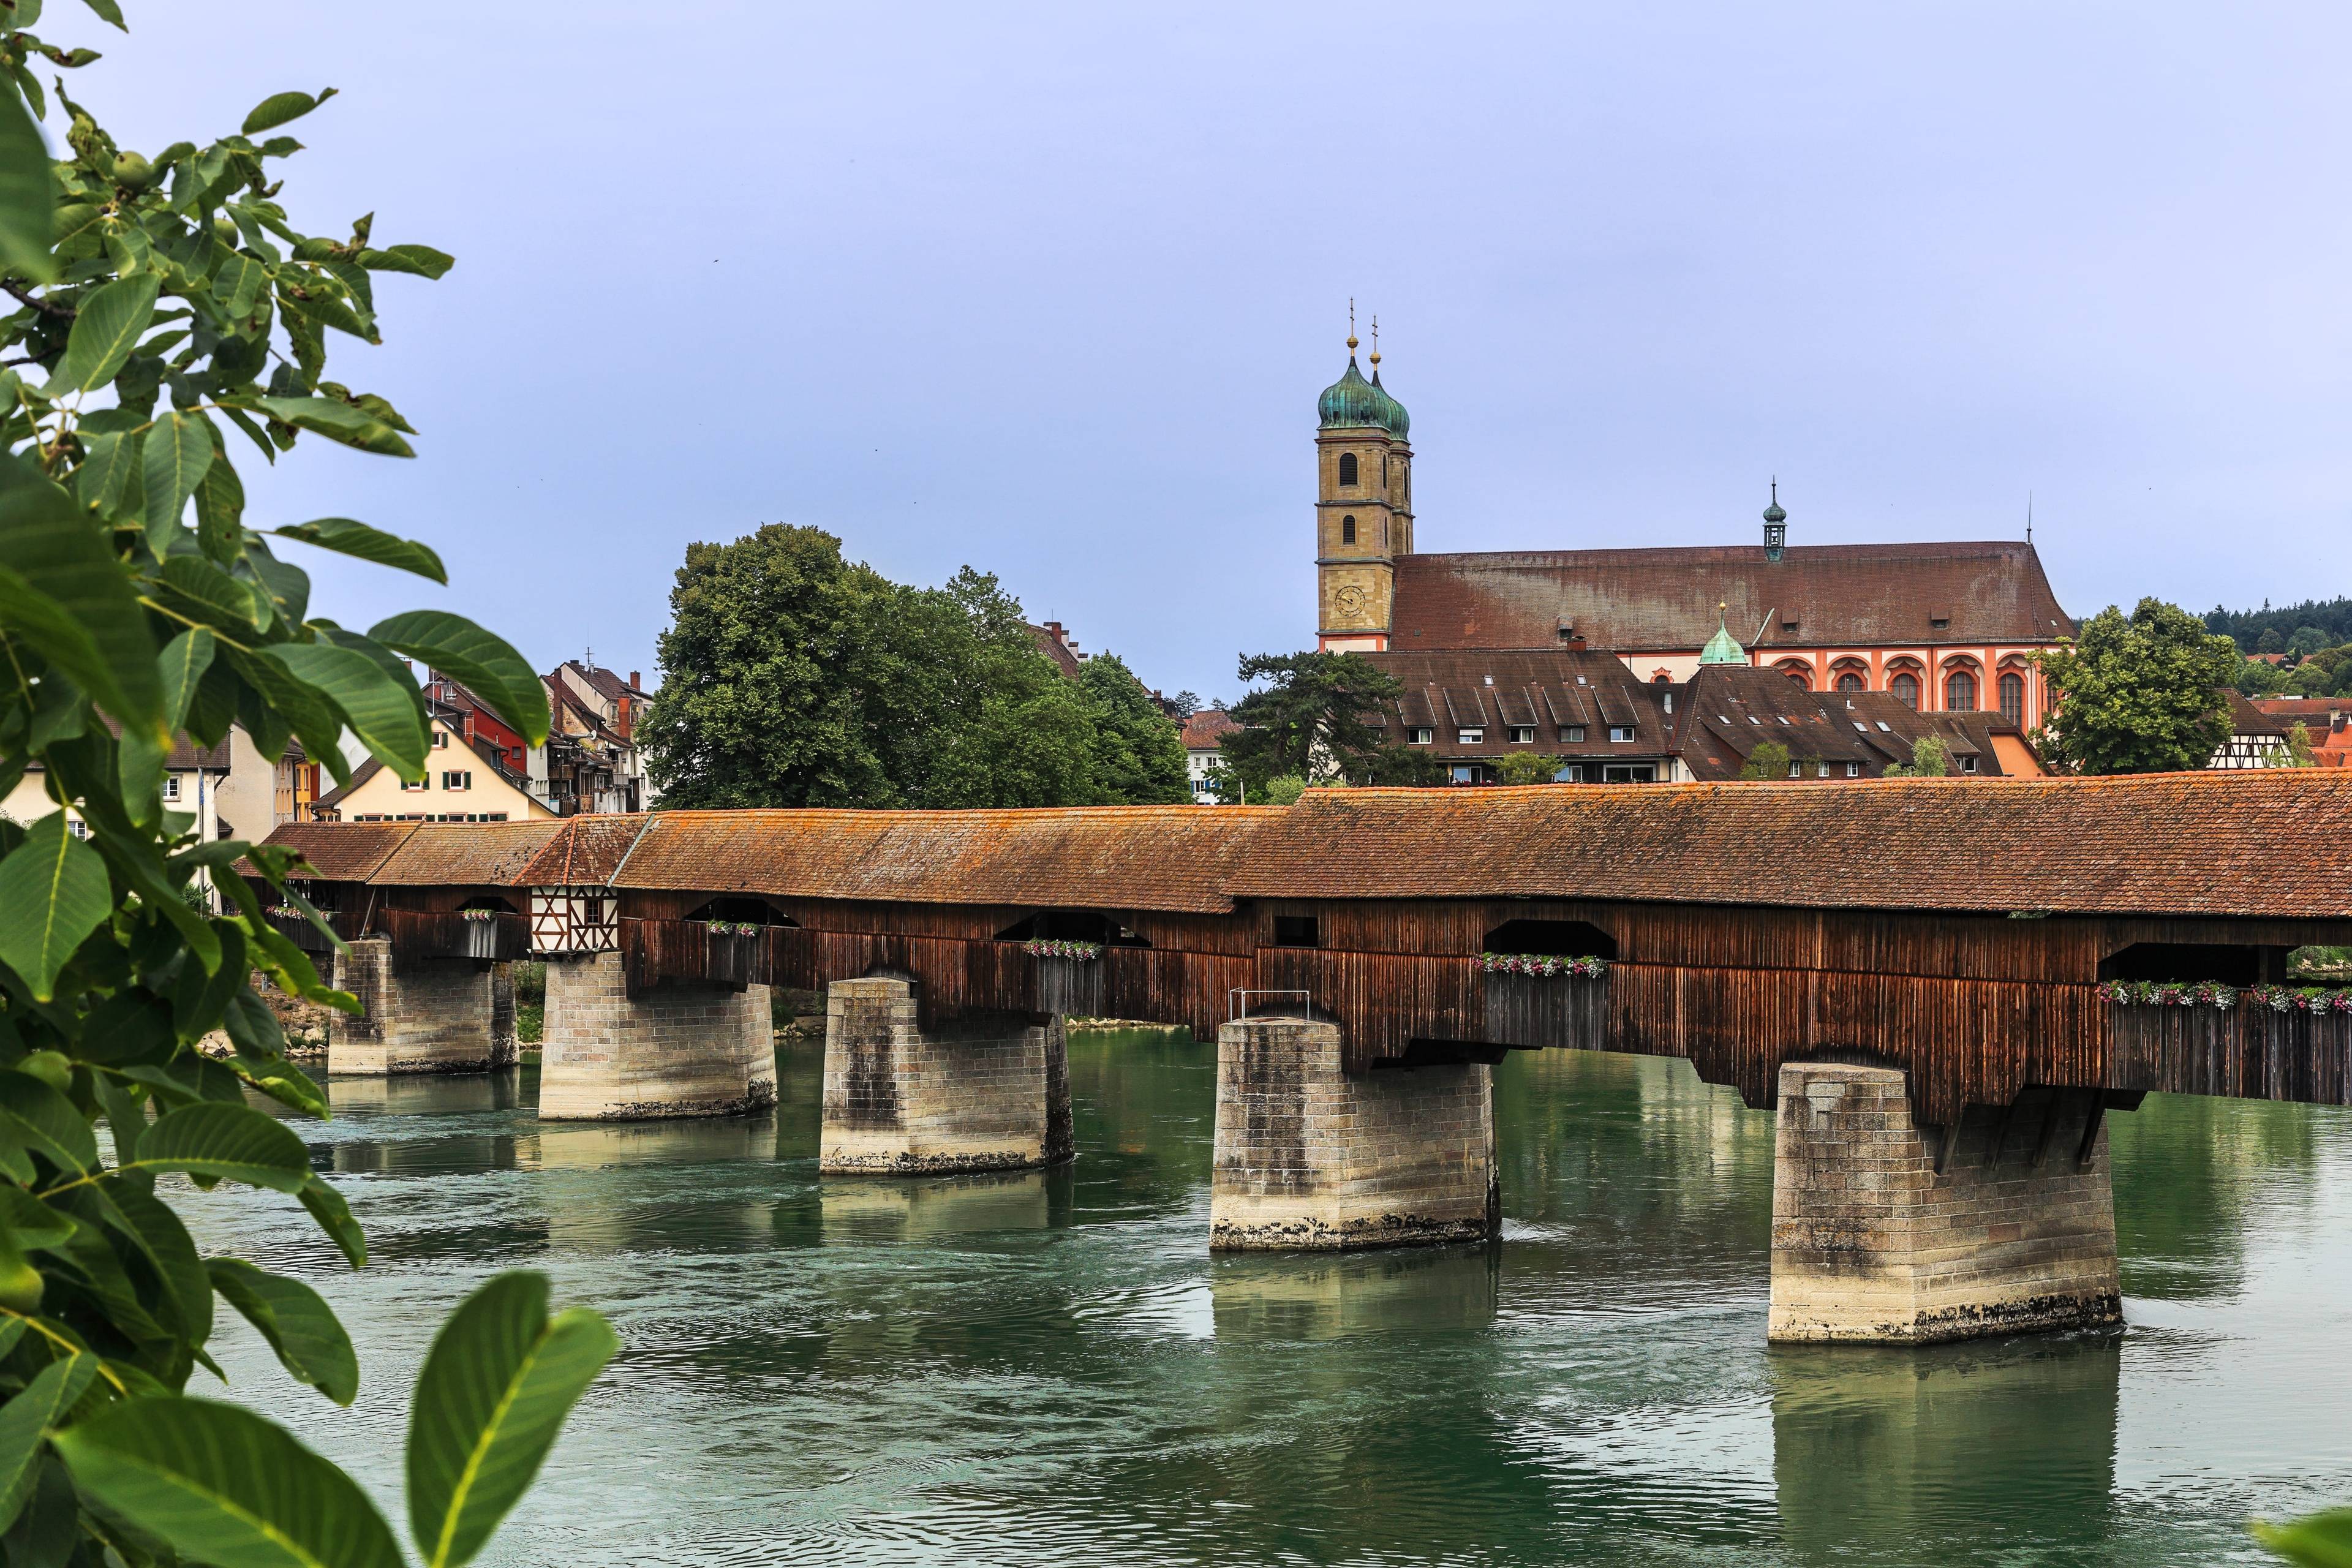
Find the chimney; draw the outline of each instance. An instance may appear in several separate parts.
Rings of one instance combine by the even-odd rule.
[[[632,689],[641,689],[640,671],[633,670],[628,675],[628,684]]]

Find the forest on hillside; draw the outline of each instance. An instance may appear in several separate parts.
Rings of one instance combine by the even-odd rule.
[[[2203,617],[2209,631],[2231,637],[2242,653],[2310,653],[2352,642],[2352,598],[2339,597],[2326,601],[2312,600],[2275,608],[2266,601],[2259,610],[2231,611],[2218,605]]]

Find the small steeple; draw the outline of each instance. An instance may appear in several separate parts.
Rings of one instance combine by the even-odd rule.
[[[1768,561],[1777,563],[1781,559],[1786,542],[1786,512],[1777,500],[1777,475],[1771,482],[1771,499],[1762,514],[1765,524],[1764,534],[1764,548]]]
[[[1746,664],[1748,660],[1744,648],[1728,631],[1725,617],[1728,603],[1718,601],[1718,630],[1705,645],[1699,658],[1700,665],[1730,664]]]
[[[1371,318],[1371,352],[1370,355],[1370,363],[1372,367],[1372,380],[1375,386],[1380,384],[1379,368],[1381,357],[1379,348],[1379,332],[1377,314]]]

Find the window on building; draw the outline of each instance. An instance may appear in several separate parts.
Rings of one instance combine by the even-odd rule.
[[[1458,730],[1458,739],[1460,743],[1467,745],[1484,744],[1484,727],[1465,727]]]
[[[400,786],[403,791],[425,791],[430,787],[430,781],[429,776],[413,781],[402,779]]]
[[[1855,778],[1860,776],[1860,764],[1855,762],[1847,762],[1844,765],[1844,775],[1848,778]]]
[[[1583,743],[1586,738],[1586,727],[1581,725],[1563,726],[1559,732],[1559,740],[1565,743]]]
[[[1535,742],[1535,726],[1513,726],[1510,730],[1509,739],[1513,744],[1531,744]]]
[[[1971,672],[1961,671],[1951,674],[1947,679],[1946,695],[1946,708],[1952,710],[1972,710],[1976,709],[1978,688],[1976,678]]]
[[[2025,703],[2025,681],[2017,672],[2004,672],[2000,678],[1997,685],[1999,708],[2004,718],[2016,724],[2022,724]]]
[[[1478,783],[1479,769],[1474,764],[1456,764],[1451,770],[1451,778],[1454,783],[1466,784]]]
[[[1554,774],[1555,782],[1567,783],[1581,783],[1586,781],[1586,769],[1583,763],[1571,763],[1563,766]]]
[[[1612,742],[1624,743],[1634,742],[1636,738],[1636,727],[1632,725],[1610,725],[1608,740]]]
[[[1341,542],[1349,545],[1357,542],[1357,520],[1351,515],[1342,517]]]
[[[1909,672],[1899,672],[1893,677],[1889,684],[1889,692],[1906,705],[1916,710],[1919,707],[1920,688],[1918,679]]]
[[[1835,689],[1843,693],[1861,692],[1866,689],[1864,678],[1858,673],[1848,671],[1837,676]]]
[[[1800,779],[1803,777],[1803,765],[1801,762],[1792,760],[1789,765],[1788,776],[1792,779]]]
[[[447,731],[436,728],[432,735],[432,746],[436,749],[446,749],[450,739]]]
[[[1963,756],[1960,760],[1960,772],[1964,773],[1976,773],[1979,770],[1979,759],[1975,754]]]
[[[471,773],[469,770],[449,770],[441,773],[441,787],[446,791],[461,791],[469,790],[471,786]]]
[[[1433,729],[1430,727],[1412,728],[1409,732],[1410,743],[1425,745],[1433,743]]]
[[[176,801],[181,798],[182,782],[180,775],[173,773],[165,775],[163,786],[163,798],[167,801]]]
[[[1603,767],[1601,783],[1655,783],[1655,766],[1650,763],[1633,763],[1629,764],[1608,764]]]
[[[1339,458],[1338,481],[1341,487],[1355,487],[1359,481],[1359,458],[1354,453],[1342,453]]]

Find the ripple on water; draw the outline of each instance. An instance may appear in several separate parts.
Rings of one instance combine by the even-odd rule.
[[[814,1167],[815,1052],[787,1051],[778,1114],[732,1122],[590,1127],[538,1124],[534,1078],[334,1082],[338,1119],[303,1133],[370,1233],[376,1261],[350,1274],[287,1198],[226,1189],[187,1196],[200,1240],[320,1283],[362,1349],[363,1392],[347,1417],[286,1381],[251,1331],[226,1321],[219,1349],[236,1394],[291,1422],[394,1507],[406,1393],[435,1325],[468,1288],[499,1267],[546,1268],[562,1299],[601,1306],[625,1341],[486,1563],[1019,1563],[2173,1564],[2242,1558],[2248,1512],[2288,1513],[2352,1487],[2335,1372],[2352,1326],[2352,1120],[2341,1112],[2167,1100],[2113,1120],[2130,1331],[1900,1352],[1765,1347],[1771,1122],[1672,1062],[1521,1054],[1497,1070],[1496,1119],[1507,1223],[1502,1245],[1383,1255],[1211,1258],[1204,1247],[1213,1054],[1182,1040],[1079,1037],[1071,1052],[1081,1160],[1063,1172],[911,1183],[820,1180]]]

